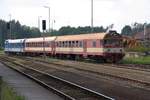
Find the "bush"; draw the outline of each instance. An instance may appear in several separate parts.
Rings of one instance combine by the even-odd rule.
[[[150,51],[150,48],[145,47],[141,46],[137,47],[131,48],[128,48],[124,49],[128,52],[146,52]]]
[[[150,64],[150,56],[143,56],[145,57],[141,57],[135,58],[136,57],[124,58],[122,61],[122,63],[127,64]]]

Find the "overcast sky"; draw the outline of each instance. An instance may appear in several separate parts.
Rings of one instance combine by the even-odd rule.
[[[57,22],[52,26],[56,29],[59,29],[60,27],[69,25],[74,27],[81,26],[90,26],[91,22],[91,11],[90,13],[91,0],[0,0],[0,19],[3,19],[7,21],[9,20],[9,14],[13,15],[12,16],[12,19],[19,20],[21,24],[25,25],[38,27],[38,16],[42,16],[41,20],[44,19],[48,20],[48,9],[47,9],[42,6],[50,6],[51,10],[51,23],[53,19]],[[150,0],[94,0],[94,26],[99,26],[103,25],[105,27],[111,24],[114,24],[114,29],[118,30],[120,32],[121,28],[125,25],[130,25],[135,22],[141,22],[139,23],[149,22],[150,18],[150,8],[149,3],[150,5]]]

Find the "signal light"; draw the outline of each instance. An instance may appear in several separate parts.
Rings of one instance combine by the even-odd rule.
[[[7,26],[8,31],[10,28],[10,23],[8,21]]]
[[[46,30],[46,20],[42,20],[42,29],[45,30]]]

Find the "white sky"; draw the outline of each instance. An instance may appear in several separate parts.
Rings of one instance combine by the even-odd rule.
[[[53,19],[57,21],[56,22],[53,26],[55,29],[59,29],[60,27],[69,25],[74,27],[81,26],[90,26],[91,22],[91,14],[90,10],[91,4],[91,0],[0,0],[0,19],[3,19],[7,21],[9,20],[9,14],[13,15],[12,16],[12,19],[19,20],[21,24],[31,26],[38,27],[38,16],[42,16],[41,20],[44,19],[48,20],[48,9],[47,9],[42,6],[50,6],[51,8],[51,23]],[[149,22],[150,18],[150,8],[149,3],[150,5],[150,0],[94,0],[94,26],[99,26],[103,25],[105,27],[111,24],[114,24],[114,29],[115,29],[120,32],[120,31],[124,25],[130,25],[135,22],[141,22],[139,23]]]

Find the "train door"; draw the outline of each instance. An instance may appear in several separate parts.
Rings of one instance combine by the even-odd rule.
[[[51,54],[54,55],[55,54],[55,50],[56,46],[54,45],[56,45],[54,41],[52,41],[51,48]]]
[[[87,40],[83,40],[83,55],[86,59],[87,55]]]

